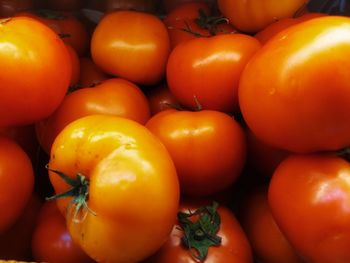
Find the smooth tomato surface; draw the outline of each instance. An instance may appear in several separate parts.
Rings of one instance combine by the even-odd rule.
[[[88,115],[101,114],[113,115],[131,119],[144,125],[150,117],[150,111],[148,101],[146,97],[140,89],[140,88],[131,82],[120,78],[114,78],[102,82],[94,87],[81,88],[67,95],[62,102],[56,111],[45,120],[36,123],[36,132],[39,143],[47,153],[50,153],[50,149],[53,142],[56,137],[63,128],[71,122],[77,119]]]
[[[71,198],[66,198],[58,200],[59,209],[65,214],[68,229],[75,242],[79,244],[88,255],[99,262],[139,262],[154,253],[166,240],[175,221],[179,200],[179,185],[175,167],[171,158],[163,144],[150,132],[143,126],[134,121],[119,117],[103,115],[93,115],[78,119],[67,126],[56,138],[52,147],[49,168],[61,171],[72,179],[81,178],[82,174],[88,181],[88,191],[84,197],[90,210],[83,206],[76,216],[73,203]],[[56,192],[61,193],[70,189],[69,185],[54,172],[50,170],[49,175]]]
[[[0,58],[1,62],[0,66],[1,90],[0,105],[0,127],[9,126],[31,124],[48,116],[56,109],[62,100],[68,88],[71,76],[71,63],[68,52],[64,44],[56,34],[51,31],[48,27],[39,22],[27,17],[15,17],[0,21]]]
[[[261,45],[258,40],[250,36],[241,34],[224,34],[206,38],[199,38],[187,41],[175,47],[171,53],[167,65],[167,80],[169,88],[180,103],[186,106],[194,108],[197,106],[195,97],[204,109],[217,110],[227,112],[238,111],[238,85],[241,74],[246,64],[257,50],[259,50]]]
[[[348,162],[339,157],[313,154],[315,155],[298,155],[290,156],[282,162],[273,175],[268,192],[268,200],[272,214],[281,230],[289,241],[306,262],[328,263],[341,262],[348,262],[350,258],[349,244],[350,240],[350,227],[348,223],[350,219],[350,166]]]
[[[249,0],[218,0],[218,5],[220,10],[224,16],[228,18],[231,24],[240,31],[253,33],[263,29],[268,25],[279,19],[288,17],[292,17],[299,9],[304,7],[308,1],[302,0],[288,0],[284,1],[268,0],[261,1]]]
[[[155,115],[146,123],[146,127],[156,135],[165,145],[173,159],[177,170],[180,182],[181,190],[184,194],[191,195],[206,195],[213,194],[227,188],[235,181],[242,171],[245,162],[246,144],[243,130],[238,123],[231,117],[223,113],[214,111],[201,111],[197,112],[185,111],[179,111],[170,109],[161,112]]]
[[[0,210],[4,211],[1,216],[0,225],[0,234],[3,233],[13,225],[21,215],[25,207],[29,201],[34,187],[34,178],[32,164],[28,156],[20,146],[12,140],[1,135],[0,140],[0,193],[1,191],[0,200]]]
[[[326,150],[334,150],[349,146],[350,140],[350,75],[344,71],[350,64],[346,58],[350,52],[350,38],[347,37],[350,32],[350,18],[344,17],[327,16],[310,20],[291,27],[281,32],[274,37],[254,56],[245,69],[240,80],[239,91],[239,103],[245,121],[256,136],[265,143],[275,147],[302,153]]]
[[[131,11],[114,11],[104,16],[97,26],[93,34],[91,42],[91,51],[92,57],[95,63],[106,72],[112,75],[122,77],[139,84],[150,85],[157,84],[164,76],[166,64],[170,49],[169,37],[164,24],[157,16],[141,12]]]

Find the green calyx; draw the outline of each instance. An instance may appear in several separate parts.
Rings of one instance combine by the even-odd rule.
[[[211,35],[215,35],[219,32],[220,32],[218,28],[216,27],[220,24],[228,24],[228,20],[226,17],[220,16],[210,16],[205,13],[204,10],[200,9],[198,11],[198,17],[199,18],[195,19],[196,24],[202,28],[208,30],[209,34]]]
[[[68,212],[74,212],[72,217],[74,222],[80,222],[84,220],[88,212],[89,212],[96,216],[96,213],[89,208],[87,203],[89,190],[89,182],[85,176],[79,173],[76,175],[76,179],[72,179],[72,178],[57,170],[50,169],[47,164],[46,168],[50,171],[56,174],[64,180],[71,188],[65,192],[57,194],[53,196],[46,198],[46,200],[56,200],[61,198],[72,197],[68,208]]]
[[[217,211],[218,203],[214,202],[212,205],[205,206],[198,209],[194,212],[179,212],[177,216],[180,226],[183,231],[184,235],[181,239],[184,245],[189,249],[193,251],[192,256],[197,260],[202,261],[206,258],[208,253],[209,247],[214,246],[221,246],[221,237],[217,235],[218,230],[219,232],[221,221],[220,216]],[[198,219],[194,221],[189,219],[194,217]]]

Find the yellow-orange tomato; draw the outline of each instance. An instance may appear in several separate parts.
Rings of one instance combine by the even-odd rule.
[[[91,52],[94,62],[105,71],[110,74],[124,78],[139,84],[150,85],[158,83],[164,76],[167,59],[170,51],[169,37],[164,23],[154,15],[133,11],[115,11],[104,16],[94,31],[91,42]]]
[[[325,16],[300,23],[284,30],[268,41],[255,55],[250,61],[241,76],[239,88],[239,98],[240,108],[247,124],[255,135],[263,142],[275,147],[301,153],[320,151],[335,150],[349,146],[350,140],[350,75],[346,73],[346,68],[350,67],[350,61],[346,59],[350,52],[350,38],[347,37],[350,32],[350,18],[337,16]]]
[[[48,154],[55,138],[63,128],[71,122],[81,117],[96,114],[105,114],[118,116],[128,118],[143,124],[150,118],[150,111],[148,101],[146,97],[136,85],[126,80],[118,78],[114,78],[105,81],[95,87],[81,88],[67,95],[62,102],[56,111],[48,118],[40,122],[36,123],[36,131],[39,143]]]
[[[47,117],[56,109],[62,100],[68,88],[71,76],[71,61],[67,50],[61,39],[46,26],[36,20],[26,17],[13,17],[13,18],[1,20],[0,25],[1,32],[0,37],[0,76],[1,80],[0,113],[0,127],[31,124]]]
[[[76,193],[80,192],[80,197],[59,199],[58,204],[60,209],[66,216],[67,226],[74,241],[79,244],[88,255],[98,262],[139,262],[156,251],[166,240],[175,222],[179,199],[179,185],[175,168],[172,159],[163,144],[150,132],[142,125],[134,121],[119,117],[103,115],[93,115],[78,119],[67,126],[56,138],[52,147],[49,164],[49,168],[60,171],[73,180],[77,180]],[[49,176],[57,194],[72,188],[55,172],[49,169]],[[78,212],[77,205],[71,202],[78,201],[84,199],[89,210],[84,205]]]
[[[185,111],[178,111],[170,109],[161,112],[155,115],[146,123],[146,127],[152,131],[164,144],[167,148],[173,159],[177,170],[181,186],[181,190],[185,195],[202,196],[216,193],[229,187],[239,176],[243,168],[245,160],[246,147],[244,133],[239,124],[231,117],[225,113],[214,111],[201,111],[197,112]]]
[[[239,30],[244,32],[248,32],[252,33],[257,32],[273,22],[282,18],[291,17],[301,8],[309,1],[307,0],[289,0],[285,1],[267,0],[262,1],[250,0],[218,0],[218,5],[220,10],[229,20],[232,25]]]

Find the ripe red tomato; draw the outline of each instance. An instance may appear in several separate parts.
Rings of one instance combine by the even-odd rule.
[[[62,263],[84,263],[95,262],[87,256],[84,252],[72,239],[67,229],[65,219],[57,207],[56,202],[49,201],[44,204],[39,212],[37,221],[32,238],[32,253],[35,261],[39,262]]]
[[[72,72],[71,76],[70,85],[71,87],[78,84],[79,79],[80,75],[80,61],[78,56],[74,48],[67,44],[66,45],[67,49],[70,56],[72,67]]]
[[[93,34],[91,42],[91,52],[94,62],[107,73],[124,78],[139,84],[150,85],[157,84],[164,76],[166,64],[170,50],[169,37],[165,25],[159,18],[154,15],[133,11],[114,11],[104,16],[97,26]]]
[[[45,152],[50,153],[51,145],[56,137],[63,128],[76,119],[89,115],[98,114],[105,114],[118,116],[134,120],[144,125],[150,117],[150,111],[148,101],[143,92],[133,83],[123,79],[118,78],[114,78],[105,81],[92,88],[81,88],[67,95],[62,102],[56,111],[45,120],[36,123],[36,131],[39,142]]]
[[[94,9],[100,10],[104,12],[109,12],[115,10],[134,10],[144,12],[155,13],[157,9],[157,4],[158,4],[156,0],[101,0],[90,0],[88,4],[88,7]]]
[[[23,212],[24,209],[30,199],[34,185],[34,178],[32,164],[29,158],[22,148],[16,143],[8,138],[1,136],[0,139],[0,193],[1,191],[0,200],[0,211],[6,211],[1,214],[0,227],[0,234],[5,232],[7,230],[16,222]]]
[[[249,127],[260,140],[272,146],[295,152],[309,152],[340,149],[350,145],[350,91],[348,83],[350,83],[350,74],[345,74],[344,69],[350,66],[350,61],[345,59],[350,52],[350,39],[346,37],[350,30],[350,18],[344,17],[328,16],[309,20],[284,30],[272,39],[254,56],[245,69],[240,80],[239,93],[240,106],[244,119]]]
[[[1,90],[2,94],[0,98],[0,127],[30,124],[47,117],[56,109],[63,98],[68,88],[71,76],[71,62],[66,48],[64,44],[55,33],[46,26],[39,22],[27,17],[13,17],[13,18],[2,20],[0,23],[1,32],[0,37],[0,58],[1,62],[0,66]]]
[[[305,6],[308,0],[289,0],[285,1],[267,0],[263,1],[245,0],[218,0],[218,5],[220,10],[224,16],[228,18],[231,24],[240,31],[254,33],[260,31],[268,25],[272,23],[277,20],[288,17],[292,17],[297,11]]]
[[[280,230],[275,221],[271,213],[267,198],[267,187],[265,186],[255,187],[251,191],[241,204],[240,215],[239,219],[251,245],[258,262],[277,263],[303,263],[302,259],[297,254]]]
[[[183,231],[179,225],[184,226],[180,217],[173,229],[168,240],[157,252],[157,253],[148,259],[147,263],[194,263],[200,261],[194,256],[199,256],[196,250],[187,248],[189,244],[203,246],[204,243],[216,244],[216,246],[210,246],[208,250],[207,255],[202,262],[209,263],[250,263],[253,261],[251,249],[249,242],[239,223],[232,212],[227,208],[223,206],[219,206],[216,210],[213,205],[206,206],[198,205],[203,202],[184,201],[179,212],[188,214],[193,213],[201,209],[205,209],[202,213],[186,218],[195,224],[185,224],[186,228],[191,227],[198,231]],[[207,229],[198,227],[198,222],[204,222],[204,217],[208,217],[212,219],[211,223]],[[212,237],[221,239],[219,243],[214,243]],[[203,232],[207,234],[206,238],[198,234]],[[191,242],[184,242],[185,235]],[[217,216],[220,217],[220,223],[216,222]],[[218,232],[213,231],[216,228]],[[210,210],[206,210],[208,207]]]
[[[184,3],[193,2],[203,2],[207,4],[209,4],[210,7],[213,7],[215,3],[215,0],[198,0],[194,1],[192,0],[161,0],[161,6],[162,8],[167,14],[172,10],[178,6]]]
[[[167,66],[167,82],[171,91],[181,104],[194,108],[197,106],[195,96],[204,109],[217,110],[227,112],[238,111],[238,85],[241,73],[247,63],[256,51],[260,49],[261,45],[258,40],[250,36],[241,34],[224,34],[206,38],[199,38],[187,41],[175,47],[170,55]]]
[[[172,157],[175,164],[180,182],[180,187],[182,192],[187,195],[206,195],[213,194],[229,187],[237,178],[241,173],[245,162],[246,146],[244,132],[238,123],[231,117],[227,114],[215,111],[205,111],[194,112],[169,109],[161,112],[155,115],[146,123],[146,127],[154,133],[164,144]]]
[[[3,260],[13,260],[29,262],[32,260],[31,243],[32,237],[36,223],[37,217],[40,209],[42,205],[42,202],[39,197],[35,194],[33,194],[23,211],[20,217],[11,228],[4,232],[0,234],[0,258]]]
[[[86,253],[98,262],[139,262],[152,254],[163,244],[170,233],[176,218],[179,200],[179,186],[175,168],[172,159],[161,142],[142,125],[134,121],[119,117],[104,115],[94,115],[81,118],[69,124],[56,138],[52,147],[49,164],[49,176],[56,193],[62,193],[71,189],[68,181],[75,180],[75,190],[72,197],[58,199],[58,204],[60,209],[66,216],[67,227],[74,241],[81,246]],[[60,177],[56,169],[71,179],[65,180]]]
[[[350,240],[350,227],[349,223],[350,217],[350,163],[339,157],[313,154],[315,155],[298,155],[290,156],[281,163],[273,175],[269,188],[268,195],[268,199],[272,213],[279,227],[293,246],[306,262],[328,263],[341,262],[350,262],[350,256],[349,244]]]

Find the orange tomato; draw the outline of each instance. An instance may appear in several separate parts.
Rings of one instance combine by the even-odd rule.
[[[245,121],[256,136],[265,143],[274,147],[301,153],[320,151],[335,150],[349,146],[350,138],[350,90],[348,86],[350,75],[344,73],[344,69],[350,66],[350,61],[345,59],[350,52],[350,39],[346,37],[348,32],[350,33],[350,18],[346,17],[327,16],[310,20],[293,26],[281,32],[271,39],[250,61],[241,76],[239,88],[239,97],[240,107]]]
[[[308,0],[289,0],[285,1],[267,0],[263,1],[245,0],[218,0],[218,5],[220,10],[224,16],[228,18],[231,24],[240,31],[254,33],[260,31],[268,25],[272,23],[277,20],[288,17],[292,17],[297,11],[305,6]]]
[[[258,40],[251,36],[240,34],[225,34],[213,36],[208,38],[198,38],[184,42],[173,49],[169,57],[167,65],[167,82],[170,90],[178,101],[186,107],[195,108],[197,105],[196,98],[204,109],[228,112],[238,111],[238,87],[241,74],[245,66],[253,55],[260,49],[261,45]]]
[[[57,201],[60,209],[66,216],[67,227],[74,241],[81,246],[88,255],[98,262],[139,262],[154,253],[166,240],[175,221],[179,200],[179,188],[176,170],[170,156],[161,142],[142,125],[134,121],[119,117],[103,115],[93,115],[78,119],[67,126],[56,138],[52,147],[49,164],[49,176],[57,194],[70,190],[69,180],[64,180],[56,173],[63,173],[77,183],[76,193],[80,192],[79,196],[63,198]]]
[[[240,125],[231,117],[224,113],[213,111],[200,111],[196,112],[184,111],[179,111],[170,109],[161,112],[155,115],[146,123],[146,127],[156,135],[164,144],[168,150],[175,164],[180,182],[181,191],[186,195],[201,196],[213,194],[228,188],[238,177],[241,173],[245,162],[246,146],[244,133]]]
[[[146,94],[150,107],[151,114],[152,116],[161,111],[171,108],[175,108],[179,106],[178,102],[177,101],[172,94],[168,88],[166,84],[163,84],[149,90]]]
[[[169,38],[166,28],[163,22],[154,15],[133,11],[114,11],[104,16],[97,26],[93,34],[91,42],[91,52],[94,62],[107,73],[124,78],[139,84],[148,85],[158,84],[164,76],[165,69],[170,49]]]
[[[75,50],[71,46],[67,44],[66,46],[71,59],[72,68],[72,72],[71,77],[70,86],[74,86],[74,85],[78,84],[80,73],[80,63],[79,58]]]
[[[61,102],[68,88],[71,76],[71,61],[67,50],[61,39],[46,26],[33,19],[26,17],[14,17],[9,19],[1,20],[0,23],[1,32],[0,37],[0,69],[1,87],[2,95],[0,99],[0,127],[24,125],[31,124],[44,118],[51,114],[58,106]]]
[[[134,84],[126,80],[118,78],[114,78],[105,81],[92,88],[81,88],[67,95],[56,111],[48,118],[40,122],[36,123],[36,131],[39,142],[45,152],[50,153],[51,145],[56,137],[63,128],[76,119],[89,115],[98,114],[105,114],[118,116],[128,118],[143,124],[150,118],[150,111],[148,102],[146,97],[140,89]]]
[[[80,60],[80,75],[78,83],[80,87],[90,87],[94,86],[107,79],[110,78],[107,74],[102,71],[89,57],[81,57]]]

